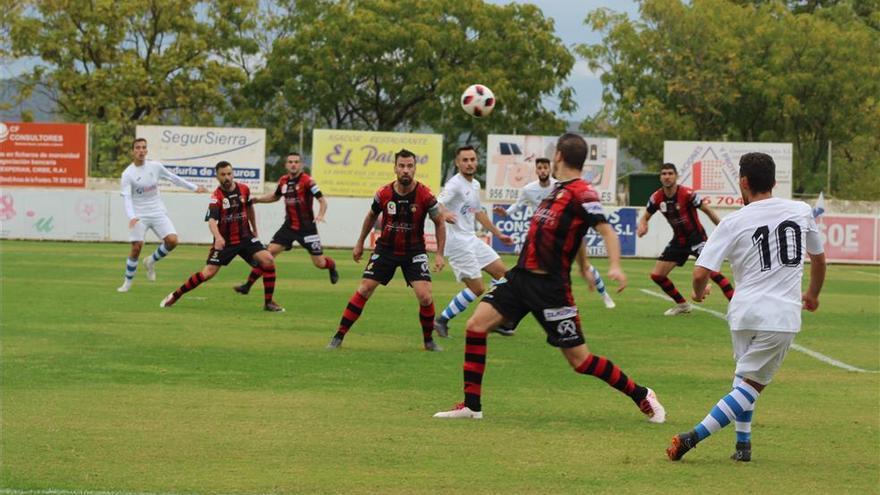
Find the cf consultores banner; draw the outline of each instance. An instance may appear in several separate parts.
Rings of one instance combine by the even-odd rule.
[[[87,124],[65,123],[38,123],[0,122],[0,186],[45,187],[63,187],[84,188],[86,184],[88,151],[88,128]]]
[[[710,200],[712,206],[742,206],[742,201],[738,181],[740,156],[750,152],[761,152],[771,155],[776,165],[776,186],[773,192],[775,196],[790,199],[792,194],[792,145],[788,143],[705,142],[677,141],[664,141],[664,162],[673,163],[678,169],[679,183],[692,188],[705,198]]]
[[[228,161],[233,167],[235,180],[246,184],[257,191],[262,191],[265,171],[265,129],[164,126],[137,126],[136,136],[147,140],[148,154],[147,159],[160,162],[172,172],[196,184],[212,189],[217,186],[214,166],[220,161]]]
[[[351,197],[372,197],[380,187],[395,180],[394,165],[394,155],[404,147],[416,155],[416,179],[430,187],[434,194],[439,194],[442,157],[442,136],[438,134],[424,134],[316,129],[313,133],[312,166],[312,175],[325,195]]]
[[[558,136],[506,135],[488,135],[487,153],[486,194],[488,199],[494,201],[515,201],[523,185],[538,179],[535,170],[535,161],[539,158],[546,158],[552,161],[555,153]],[[587,155],[581,176],[599,193],[602,203],[615,204],[617,155],[618,149],[617,139],[584,136],[587,146]]]

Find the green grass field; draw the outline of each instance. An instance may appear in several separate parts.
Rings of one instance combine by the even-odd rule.
[[[283,254],[278,261],[277,301],[288,309],[283,315],[263,312],[260,284],[246,297],[230,290],[247,275],[247,266],[239,259],[171,308],[159,309],[159,301],[205,263],[207,246],[182,246],[157,266],[159,281],[148,283],[141,266],[131,293],[118,294],[128,245],[0,241],[2,284],[0,494],[62,495],[95,491],[162,494],[355,493],[878,493],[880,489],[880,306],[880,267],[830,266],[819,313],[806,313],[797,344],[870,373],[846,371],[794,350],[758,402],[753,425],[753,462],[741,465],[728,460],[735,439],[732,426],[713,436],[677,464],[666,460],[664,450],[673,434],[692,428],[729,389],[734,365],[727,323],[704,311],[673,318],[661,316],[670,303],[639,290],[659,291],[647,276],[651,260],[625,260],[630,285],[609,312],[580,280],[575,286],[590,349],[612,359],[637,381],[655,389],[669,414],[666,425],[649,424],[630,400],[597,379],[574,374],[531,318],[524,321],[515,337],[490,336],[483,392],[483,421],[440,421],[430,415],[461,400],[464,323],[471,310],[452,322],[452,338],[440,341],[446,353],[421,352],[417,302],[400,277],[376,292],[339,352],[324,349],[361,274],[347,251],[332,251],[343,278],[331,287],[326,272],[315,270],[302,250]],[[449,270],[435,277],[435,303],[439,311],[459,289]],[[671,275],[683,293],[688,288],[691,264]],[[705,307],[724,312],[724,299],[717,289]]]

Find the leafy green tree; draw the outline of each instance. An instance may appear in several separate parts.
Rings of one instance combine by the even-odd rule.
[[[602,44],[577,47],[594,70],[602,70],[604,109],[584,125],[588,130],[601,123],[613,125],[623,142],[641,160],[658,164],[664,140],[673,139],[792,142],[794,147],[794,190],[817,193],[826,182],[828,141],[843,148],[865,136],[877,115],[880,91],[880,36],[847,1],[812,9],[812,13],[795,13],[781,2],[733,2],[722,0],[698,0],[686,3],[679,0],[643,0],[639,21],[602,10],[590,12],[586,24],[605,34]],[[874,158],[868,168],[880,174],[880,159]]]
[[[1,31],[8,35],[5,51],[13,57],[38,57],[41,62],[22,78],[23,92],[40,91],[48,95],[66,120],[91,123],[93,127],[92,175],[116,175],[127,162],[129,145],[137,124],[174,123],[184,125],[214,125],[229,107],[231,98],[247,80],[246,70],[230,60],[244,60],[256,51],[256,46],[246,34],[256,29],[257,0],[28,0],[20,2],[3,17]]]
[[[245,92],[252,114],[244,119],[269,119],[276,132],[269,137],[272,153],[280,155],[298,140],[299,126],[313,127],[391,131],[432,130],[443,133],[450,150],[460,142],[482,141],[490,131],[561,132],[565,123],[544,105],[544,97],[556,98],[563,113],[575,109],[572,90],[563,85],[575,60],[554,33],[553,23],[535,5],[495,5],[476,0],[288,0],[286,14],[277,19],[277,26],[289,35],[276,41],[263,69],[257,72]],[[465,87],[476,82],[492,88],[499,102],[491,119],[473,119],[460,110],[458,98]]]

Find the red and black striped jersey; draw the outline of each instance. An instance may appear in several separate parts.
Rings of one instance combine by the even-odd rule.
[[[276,198],[284,198],[286,216],[285,225],[289,228],[296,231],[316,231],[313,208],[313,199],[322,197],[322,193],[313,179],[304,172],[295,177],[285,174],[279,181],[274,194]]]
[[[673,229],[674,235],[672,242],[679,246],[686,246],[700,243],[706,240],[707,236],[698,216],[697,209],[702,205],[702,200],[698,194],[688,187],[679,185],[673,197],[667,197],[661,187],[650,196],[647,206],[647,211],[651,214],[660,211]]]
[[[539,205],[532,218],[527,237],[516,266],[529,270],[540,270],[569,279],[572,262],[576,256],[587,230],[607,221],[598,194],[587,182],[580,178],[557,183],[552,191]]]
[[[381,227],[381,235],[376,244],[376,252],[401,256],[411,254],[424,253],[426,249],[425,244],[424,225],[427,214],[438,208],[437,200],[428,187],[416,181],[414,190],[404,196],[399,194],[393,189],[394,182],[378,189],[371,207],[375,214],[382,214]]]
[[[236,245],[253,237],[248,218],[247,206],[251,201],[248,185],[235,182],[232,191],[226,191],[219,187],[212,194],[209,205],[208,217],[217,221],[219,230],[227,245]]]

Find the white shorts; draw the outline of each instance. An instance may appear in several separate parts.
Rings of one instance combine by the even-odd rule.
[[[749,379],[763,385],[769,384],[780,367],[796,335],[794,332],[785,332],[739,330],[731,332],[736,364],[735,375]]]
[[[175,227],[168,216],[159,216],[155,217],[139,218],[138,222],[130,230],[130,242],[143,242],[148,229],[152,230],[160,240],[171,234],[176,234]]]
[[[456,280],[460,282],[465,279],[476,279],[482,277],[481,270],[496,260],[500,259],[500,256],[488,245],[480,239],[474,236],[469,239],[462,240],[456,239],[447,239],[447,244],[445,248],[445,255],[449,263],[453,270]]]

